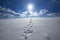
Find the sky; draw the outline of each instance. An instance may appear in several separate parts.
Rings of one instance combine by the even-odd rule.
[[[19,10],[23,11],[27,10],[27,5],[30,3],[34,4],[34,10],[40,11],[38,10],[42,9],[46,9],[50,11],[50,12],[54,12],[59,13],[60,11],[60,0],[0,0],[0,6],[4,7],[9,8],[12,10],[16,11],[17,13]]]
[[[34,17],[38,17],[45,16],[43,17],[48,16],[55,16],[53,17],[58,16],[60,16],[60,0],[0,0],[0,18],[14,18],[27,17],[33,16]],[[32,4],[34,7],[32,11],[31,10],[32,14],[28,12],[27,6],[29,5],[27,4]]]

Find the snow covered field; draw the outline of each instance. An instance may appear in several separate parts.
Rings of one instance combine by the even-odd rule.
[[[29,35],[27,40],[60,40],[60,18],[58,17],[51,18],[53,17],[49,18],[32,18],[32,28],[34,32],[33,32],[31,36],[30,37]],[[0,40],[24,40],[22,37],[23,34],[25,29],[24,28],[24,27],[28,27],[30,26],[26,26],[29,24],[30,18],[21,18],[17,19],[0,19]]]

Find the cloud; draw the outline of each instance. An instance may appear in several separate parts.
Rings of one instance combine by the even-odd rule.
[[[45,9],[41,9],[39,13],[40,14],[44,14],[48,12],[49,11]]]
[[[56,16],[60,17],[60,13],[55,13],[55,17]]]
[[[12,9],[6,8],[4,8],[0,6],[0,18],[15,18],[20,16],[20,14],[16,12],[11,10]]]
[[[60,17],[60,13],[52,13],[45,9],[41,9],[39,13],[38,12],[38,16],[41,16],[46,17],[44,16],[49,17]]]
[[[23,11],[25,12],[21,12],[23,13],[19,15],[22,17],[34,17],[38,16],[38,13],[36,12],[30,11],[32,12],[27,11]]]
[[[48,17],[55,17],[59,16],[60,18],[60,13],[51,13],[47,10],[45,9],[41,9],[39,12],[35,11],[29,11],[19,12],[19,13],[12,10],[8,8],[4,8],[0,6],[0,18],[14,18],[27,17],[42,17],[40,16],[45,17],[45,16]]]
[[[44,16],[42,17],[47,16],[54,16],[55,13],[49,13],[49,11],[45,9],[41,9],[39,12],[35,11],[25,11],[21,13],[23,14],[20,14],[20,17],[37,17]]]
[[[49,11],[45,9],[41,9],[38,13],[39,17],[40,16],[46,15]]]
[[[57,13],[49,13],[45,15],[48,16],[57,16],[55,14]]]

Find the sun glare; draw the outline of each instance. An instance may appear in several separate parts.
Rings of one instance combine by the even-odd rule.
[[[31,4],[28,5],[28,10],[32,10],[33,9],[33,5]]]

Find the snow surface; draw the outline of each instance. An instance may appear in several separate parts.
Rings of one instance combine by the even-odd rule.
[[[29,35],[27,40],[60,40],[60,18],[59,17],[55,17],[51,18],[53,17],[49,18],[48,17],[46,18],[32,18],[32,24],[33,22],[32,27],[33,31],[34,31],[30,37]],[[24,38],[22,38],[23,33],[24,35],[24,29],[25,31],[24,27],[28,27],[30,26],[26,26],[29,24],[30,18],[22,18],[18,19],[0,19],[0,40],[24,40]]]

